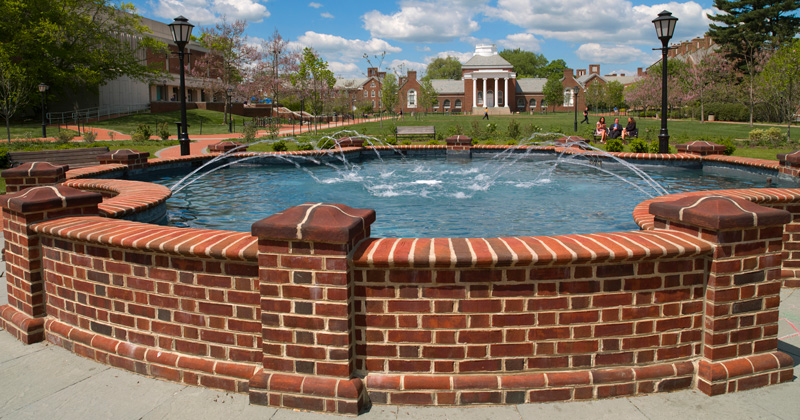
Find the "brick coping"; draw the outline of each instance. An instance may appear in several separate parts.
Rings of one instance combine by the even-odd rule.
[[[110,218],[118,218],[128,215],[141,212],[165,203],[171,195],[169,188],[156,184],[144,182],[113,179],[71,179],[64,182],[63,185],[81,190],[99,192],[105,197],[102,203],[98,204],[98,209],[101,215]]]

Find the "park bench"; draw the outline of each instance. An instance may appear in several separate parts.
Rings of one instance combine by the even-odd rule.
[[[432,136],[435,140],[435,126],[400,126],[396,128],[396,139],[401,136],[407,137],[420,136]]]
[[[69,165],[69,169],[81,168],[91,166],[99,165],[98,155],[109,152],[109,147],[93,147],[91,148],[65,149],[16,152],[8,152],[8,159],[10,167],[15,167],[28,162],[48,162],[54,165]]]

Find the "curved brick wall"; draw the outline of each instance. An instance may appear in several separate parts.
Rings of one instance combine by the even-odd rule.
[[[781,275],[792,276],[794,215],[800,213],[800,190],[735,190],[684,194],[657,198],[639,205],[634,214],[643,231],[546,237],[398,239],[368,238],[374,212],[333,204],[313,203],[288,209],[254,224],[252,234],[156,226],[118,218],[147,214],[162,206],[170,191],[144,183],[83,178],[176,167],[187,169],[211,158],[192,157],[166,160],[134,161],[67,172],[63,185],[25,190],[2,198],[8,267],[9,304],[0,308],[0,325],[26,343],[45,339],[100,362],[168,380],[250,394],[251,403],[353,415],[369,404],[489,404],[590,399],[692,388],[714,395],[792,380],[792,359],[777,350],[777,318]],[[701,163],[706,159],[748,165],[739,159],[711,156],[618,154],[625,159]],[[347,154],[447,153],[445,146],[345,148]],[[587,153],[578,149],[531,147],[518,153]],[[475,146],[471,153],[493,153],[507,146]],[[293,152],[316,157],[320,152]],[[245,151],[239,157],[259,156]]]

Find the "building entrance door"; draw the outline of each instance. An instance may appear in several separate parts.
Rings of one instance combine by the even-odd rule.
[[[490,89],[487,93],[486,97],[486,101],[485,103],[487,107],[493,107],[494,105],[494,92],[491,90]]]

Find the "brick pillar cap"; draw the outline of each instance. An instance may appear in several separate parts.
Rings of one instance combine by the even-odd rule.
[[[243,143],[236,142],[232,141],[221,141],[223,142],[216,143],[208,147],[209,151],[217,152],[220,151],[225,151],[233,149],[243,145]]]
[[[69,165],[54,165],[48,162],[29,162],[13,168],[2,171],[0,175],[4,178],[43,177],[56,176],[65,174],[69,169]]]
[[[705,141],[695,141],[687,143],[675,145],[679,152],[700,153],[708,154],[713,153],[722,153],[726,150],[726,146],[711,142]]]
[[[363,147],[365,140],[364,138],[356,137],[344,137],[336,140],[336,144],[340,147]]]
[[[791,214],[786,211],[764,207],[743,199],[721,196],[691,196],[673,201],[665,202],[655,202],[650,204],[649,212],[655,216],[691,225],[715,230],[730,229],[737,229],[753,227],[782,225],[791,221]]]
[[[61,185],[55,186],[42,186],[29,188],[20,192],[0,196],[0,205],[2,208],[24,213],[52,210],[63,208],[76,207],[101,203],[103,199],[101,194],[94,192],[84,191]]]
[[[778,160],[782,163],[787,162],[794,164],[800,164],[800,151],[794,151],[796,152],[789,153],[785,153],[777,154],[776,156]]]
[[[292,207],[261,220],[252,225],[252,234],[260,238],[280,240],[297,240],[332,243],[348,243],[355,236],[362,232],[375,221],[375,211],[371,209],[356,209],[340,204],[316,203],[308,203]]]
[[[133,161],[142,159],[146,159],[150,156],[149,152],[140,152],[130,149],[121,149],[113,151],[98,155],[98,160],[103,161],[103,160],[120,161]]]
[[[472,138],[468,136],[460,135],[454,135],[456,136],[451,136],[446,138],[445,140],[447,145],[471,145],[472,141]]]

